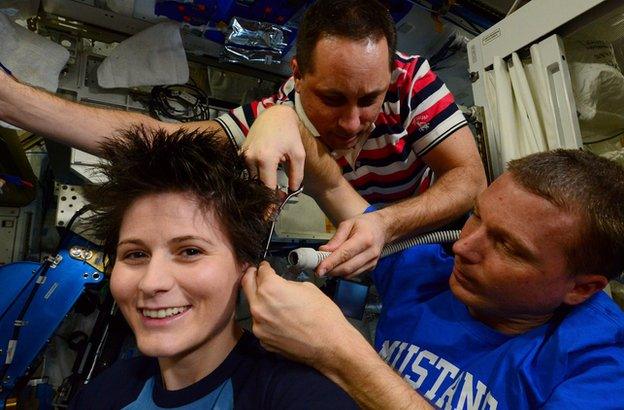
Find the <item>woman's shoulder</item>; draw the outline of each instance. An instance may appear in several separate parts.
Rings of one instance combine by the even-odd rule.
[[[158,372],[158,365],[156,360],[152,358],[141,356],[119,360],[114,363],[108,368],[98,375],[95,379],[78,391],[69,408],[82,409],[80,408],[101,409],[109,409],[118,407],[121,403],[130,402],[139,394],[143,386],[148,379]]]
[[[312,367],[296,362],[275,353],[270,352],[264,349],[252,334],[247,333],[241,341],[242,353],[246,356],[244,361],[245,365],[240,367],[238,374],[245,374],[246,378],[255,380],[254,384],[262,384],[255,387],[263,391],[260,396],[265,398],[264,408],[272,408],[305,410],[314,409],[332,409],[337,408],[346,409],[357,408],[355,404],[342,389]],[[252,373],[254,377],[249,377]],[[258,383],[258,379],[263,381]]]

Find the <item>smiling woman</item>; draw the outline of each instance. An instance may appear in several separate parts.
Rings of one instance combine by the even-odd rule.
[[[145,356],[118,362],[78,393],[72,405],[76,408],[306,408],[350,408],[355,406],[342,390],[315,371],[265,351],[254,337],[240,328],[234,320],[235,306],[241,277],[247,267],[259,261],[268,227],[267,220],[276,200],[274,193],[260,182],[248,176],[242,157],[209,133],[179,131],[171,134],[161,130],[134,128],[102,146],[102,154],[109,162],[100,167],[108,181],[90,189],[88,198],[95,212],[91,221],[108,254],[111,292],[134,333],[138,348]]]
[[[178,193],[147,194],[137,199],[126,212],[121,226],[116,258],[111,277],[111,291],[134,332],[138,346],[143,354],[158,357],[165,385],[168,389],[177,390],[200,379],[219,365],[223,357],[235,346],[241,332],[233,320],[239,280],[245,264],[238,263],[231,244],[213,212],[203,213],[191,195]],[[181,380],[176,376],[175,369],[178,365],[193,369],[192,363],[205,364]]]

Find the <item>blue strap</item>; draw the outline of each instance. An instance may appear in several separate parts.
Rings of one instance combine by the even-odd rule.
[[[364,214],[377,211],[378,209],[376,205],[369,205],[364,212]]]

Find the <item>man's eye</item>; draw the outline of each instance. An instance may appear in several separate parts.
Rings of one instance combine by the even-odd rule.
[[[504,253],[515,258],[519,258],[521,256],[517,249],[515,248],[509,243],[505,241],[499,241],[498,244]]]
[[[322,100],[324,104],[330,106],[335,106],[333,107],[339,106],[343,104],[343,99],[336,97],[322,97]]]
[[[367,98],[359,101],[358,100],[358,105],[361,107],[368,107],[376,103],[377,98]]]

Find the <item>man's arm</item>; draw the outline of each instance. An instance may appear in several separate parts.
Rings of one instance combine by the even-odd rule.
[[[299,131],[305,151],[304,184],[305,192],[313,197],[319,206],[336,226],[342,222],[363,213],[369,205],[367,201],[359,195],[343,176],[340,168],[323,143],[312,136],[310,132],[299,122]]]
[[[270,178],[274,178],[278,163],[284,163],[288,166],[289,188],[295,190],[303,183],[306,194],[312,196],[327,216],[336,224],[364,212],[368,204],[351,186],[343,177],[340,168],[323,143],[316,139],[302,123],[294,110],[286,105],[276,105],[264,110],[254,121],[249,133],[242,146],[248,165],[255,164],[251,169],[252,173],[257,174],[268,186],[275,186],[276,182]],[[288,151],[288,155],[280,154]]]
[[[386,228],[389,241],[393,241],[402,237],[409,233],[416,233],[429,230],[451,222],[472,208],[477,195],[486,188],[486,179],[484,169],[471,131],[467,125],[455,132],[424,156],[425,161],[433,170],[437,180],[433,185],[422,194],[417,197],[406,200],[384,209],[380,210]]]
[[[435,173],[437,180],[428,190],[416,197],[405,200],[377,211],[354,218],[351,224],[344,223],[333,238],[321,250],[332,252],[317,268],[317,273],[322,276],[327,272],[339,276],[353,276],[374,267],[384,244],[394,241],[406,236],[413,235],[439,227],[453,220],[470,209],[478,193],[486,187],[485,173],[470,129],[466,125],[452,134],[423,157]],[[370,255],[376,253],[377,257],[371,260]],[[363,259],[372,261],[366,264],[362,263]],[[367,255],[364,258],[353,255]],[[359,230],[355,232],[356,222]]]
[[[463,127],[451,135],[425,155],[424,159],[436,174],[437,179],[434,185],[422,194],[380,210],[362,215],[368,204],[342,176],[341,170],[324,145],[312,136],[300,122],[293,108],[277,106],[269,109],[257,118],[254,127],[262,128],[267,136],[275,117],[268,117],[268,111],[280,116],[279,125],[284,146],[303,146],[305,151],[304,184],[307,193],[313,197],[326,214],[338,227],[336,234],[321,250],[332,252],[317,268],[316,272],[321,276],[330,271],[332,275],[351,277],[374,268],[384,245],[397,239],[433,229],[451,221],[472,208],[474,199],[485,187],[485,173],[470,128]],[[245,142],[254,156],[256,163],[261,163],[260,158],[269,156],[263,154],[271,145],[260,138],[248,138]],[[274,156],[274,160],[265,164],[268,170],[274,170],[280,161]],[[293,162],[289,165],[293,174],[301,175],[292,171],[300,166]],[[295,160],[302,160],[300,155]]]
[[[375,213],[362,215],[369,205],[367,201],[361,197],[343,176],[340,168],[323,143],[311,136],[302,125],[301,130],[301,137],[306,150],[305,173],[304,183],[307,191],[315,200],[320,207],[338,228],[336,233],[328,243],[330,246],[324,245],[321,250],[337,250],[330,247],[332,243],[343,243],[347,237],[351,239],[336,251],[346,262],[347,270],[345,276],[351,277],[363,271],[372,269],[376,264],[385,242],[385,234],[379,229],[370,229],[370,224],[363,224],[362,221],[376,220]],[[350,254],[341,253],[345,248],[348,252],[352,242],[367,244],[371,242],[372,246],[363,247],[361,251]],[[316,270],[321,277],[324,273],[322,263]]]
[[[253,332],[262,341],[263,347],[314,367],[344,389],[363,409],[427,409],[431,406],[379,357],[375,351],[356,329],[350,325],[338,307],[313,284],[287,281],[276,274],[267,262],[262,262],[259,268],[249,268],[242,279],[242,285],[249,302],[253,320]]]
[[[161,128],[173,133],[181,128],[189,130],[213,131],[223,139],[229,138],[219,121],[204,121],[181,123],[167,123],[136,112],[99,108],[66,100],[48,92],[18,82],[0,69],[0,120],[41,135],[56,141],[97,155],[100,143],[117,132],[139,124],[151,128]],[[276,177],[277,166],[280,162],[288,164],[289,184],[292,189],[296,189],[302,182],[305,155],[298,129],[298,121],[289,121],[295,111],[287,107],[274,106],[264,111],[252,125],[248,133],[249,141],[260,141],[260,143],[249,147],[246,142],[242,148],[246,152],[245,161],[252,173],[257,174],[266,185],[272,188],[276,186]]]
[[[154,128],[158,127],[173,131],[181,128],[211,130],[219,131],[225,139],[225,134],[219,125],[213,121],[209,121],[180,124],[174,124],[162,122],[142,114],[124,111],[91,107],[86,105],[69,101],[52,94],[18,82],[9,77],[4,71],[0,70],[0,119],[19,127],[42,135],[54,140],[96,154],[100,142],[113,135],[118,131],[134,125],[143,125]]]
[[[390,367],[382,360],[374,349],[361,335],[356,329],[347,323],[338,343],[332,346],[325,360],[318,361],[316,366],[318,370],[341,387],[364,409],[429,409],[434,408]]]

